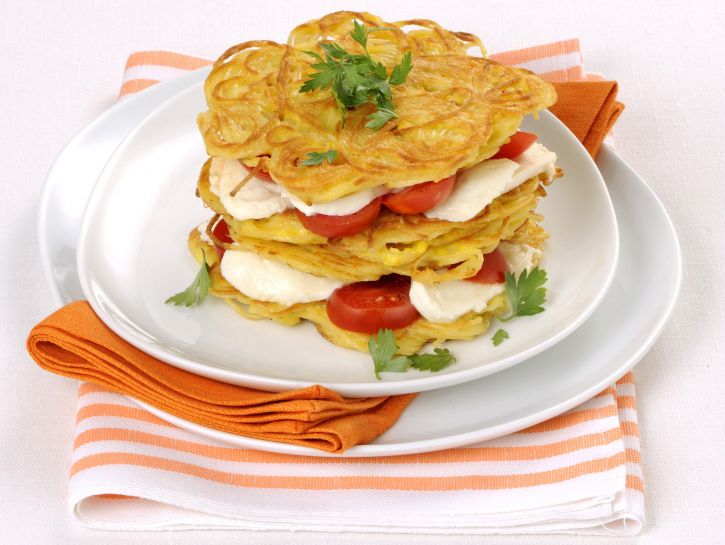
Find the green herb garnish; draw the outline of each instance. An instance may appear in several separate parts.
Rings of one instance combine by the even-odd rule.
[[[410,356],[401,356],[393,357],[398,348],[393,331],[389,329],[380,329],[377,334],[370,337],[368,345],[369,351],[374,363],[376,379],[380,379],[379,372],[404,372],[410,367],[423,371],[437,372],[455,362],[455,358],[448,349],[434,348],[434,354],[418,354]]]
[[[300,163],[305,166],[314,166],[322,164],[326,159],[329,164],[333,163],[337,156],[337,151],[333,149],[322,152],[311,152],[307,153],[306,159]]]
[[[498,346],[500,344],[505,340],[509,338],[509,335],[507,331],[503,329],[498,329],[491,339],[493,343],[494,346]]]
[[[300,88],[300,92],[310,92],[316,89],[331,89],[340,111],[343,128],[346,123],[347,109],[370,103],[376,107],[376,112],[366,116],[367,122],[365,126],[377,131],[391,119],[398,117],[393,104],[390,86],[403,84],[412,68],[412,57],[410,52],[405,53],[400,64],[395,65],[389,77],[386,67],[382,63],[374,61],[367,51],[368,36],[372,32],[391,29],[383,27],[368,28],[354,20],[354,28],[350,35],[363,48],[364,54],[352,54],[336,43],[319,43],[324,52],[324,58],[316,52],[310,51],[304,52],[317,60],[311,66],[314,70]]]
[[[192,283],[184,290],[168,298],[165,302],[167,304],[182,305],[188,307],[201,303],[206,298],[211,282],[209,272],[209,267],[206,262],[204,250],[202,250],[203,261],[200,269]]]
[[[377,334],[370,337],[368,345],[369,351],[374,363],[376,379],[380,379],[379,373],[387,371],[390,372],[405,372],[408,366],[408,358],[404,356],[393,357],[398,348],[393,332],[389,329],[380,329]]]
[[[438,372],[439,371],[455,362],[455,358],[448,349],[436,348],[434,350],[435,354],[417,354],[409,356],[410,366],[419,370],[424,371]]]
[[[534,267],[530,272],[526,270],[522,271],[517,280],[511,272],[505,272],[506,292],[511,305],[512,314],[505,318],[499,318],[503,322],[508,321],[516,317],[534,315],[542,312],[545,310],[542,306],[546,299],[546,290],[543,286],[547,280],[547,274],[545,270]]]

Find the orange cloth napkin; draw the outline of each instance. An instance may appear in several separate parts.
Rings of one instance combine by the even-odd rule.
[[[392,425],[415,395],[353,399],[344,398],[333,391],[317,385],[291,392],[271,393],[228,384],[198,376],[162,362],[133,347],[110,330],[96,315],[86,301],[76,301],[61,308],[32,329],[27,342],[28,351],[39,366],[57,374],[102,385],[192,422],[208,427],[250,437],[297,444],[333,452],[341,452],[357,444],[370,442]]]
[[[28,351],[39,366],[54,373],[107,387],[192,422],[211,428],[250,437],[297,444],[333,452],[341,452],[355,445],[370,442],[393,425],[415,395],[355,399],[344,398],[320,385],[291,392],[270,393],[214,381],[176,368],[147,355],[124,341],[103,324],[86,302],[78,301],[61,308],[32,329],[27,342]],[[579,138],[592,156],[596,156],[603,140],[624,106],[616,101],[616,82],[596,82],[554,83],[560,98],[552,110]]]
[[[548,109],[563,122],[583,144],[592,157],[596,158],[603,141],[625,107],[621,102],[616,101],[618,87],[615,81],[577,81],[575,82],[560,82],[554,83],[558,96],[558,102]]]

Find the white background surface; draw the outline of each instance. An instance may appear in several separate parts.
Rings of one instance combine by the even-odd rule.
[[[720,51],[725,49],[725,5],[721,2],[556,2],[526,1],[426,2],[406,0],[346,3],[327,1],[286,2],[266,0],[252,2],[148,1],[4,2],[0,3],[0,60],[4,82],[0,85],[2,181],[0,244],[4,259],[0,277],[0,544],[99,544],[336,543],[527,543],[716,544],[725,540],[725,468],[725,188],[723,144],[725,140],[725,70]],[[530,537],[420,537],[226,532],[177,532],[157,534],[117,534],[88,531],[75,524],[66,511],[66,488],[75,413],[76,383],[39,371],[25,353],[24,342],[30,327],[55,308],[39,263],[35,229],[37,204],[45,174],[62,145],[116,99],[127,54],[140,49],[173,49],[212,58],[232,44],[257,37],[283,41],[293,24],[342,8],[371,10],[387,19],[431,18],[452,29],[477,33],[492,52],[579,36],[587,68],[620,82],[620,99],[628,105],[616,128],[618,152],[651,184],[670,213],[680,236],[684,261],[684,284],[672,321],[648,356],[636,367],[648,522],[638,538]]]

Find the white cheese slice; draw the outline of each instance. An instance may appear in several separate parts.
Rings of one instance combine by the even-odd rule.
[[[282,189],[278,184],[267,182],[255,177],[250,180],[232,196],[230,194],[236,187],[249,173],[236,159],[229,159],[213,157],[211,163],[209,177],[211,191],[219,197],[227,212],[237,220],[259,219],[268,217],[286,210],[292,206],[288,199],[281,194]]]
[[[214,244],[210,237],[207,235],[206,231],[207,225],[208,227],[209,220],[203,222],[197,226],[197,230],[200,235],[200,239],[204,242],[210,245]]]
[[[485,309],[489,300],[493,297],[504,291],[504,284],[482,284],[460,280],[456,280],[437,284],[423,284],[412,280],[409,294],[411,302],[422,316],[431,322],[440,323],[451,322],[470,311],[481,312]]]
[[[387,188],[381,187],[376,187],[363,190],[326,203],[308,205],[293,195],[285,191],[283,193],[295,208],[308,216],[319,214],[337,216],[348,215],[359,211],[380,196],[388,192]]]
[[[331,295],[334,290],[342,286],[342,282],[332,279],[320,277],[294,269],[283,263],[268,259],[252,252],[232,250],[228,250],[224,253],[221,263],[221,274],[229,283],[241,292],[257,300],[273,302],[289,306],[294,304],[325,300]]]
[[[545,172],[550,180],[555,174],[556,154],[546,149],[543,145],[536,143],[515,160],[503,159],[487,160],[459,173],[456,184],[453,191],[446,201],[424,213],[426,217],[455,222],[463,222],[475,217],[496,198],[521,184],[532,177]]]
[[[469,312],[481,312],[485,310],[491,298],[505,291],[505,283],[491,284],[483,284],[461,280],[450,281],[437,284],[423,284],[412,279],[409,295],[411,302],[422,316],[432,323],[445,323],[454,321],[459,317]],[[511,244],[502,242],[499,247],[504,255],[510,270],[517,276],[525,269],[531,268],[534,262],[540,258],[541,250],[522,244]]]

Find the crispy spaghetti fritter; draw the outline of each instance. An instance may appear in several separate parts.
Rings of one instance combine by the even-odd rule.
[[[218,259],[212,246],[202,240],[198,230],[194,229],[189,234],[188,243],[191,253],[199,263],[205,258],[210,267],[211,288],[209,294],[222,299],[244,317],[252,320],[270,319],[287,326],[297,325],[301,320],[307,320],[313,323],[321,335],[331,342],[339,346],[366,352],[369,335],[342,330],[331,322],[325,309],[326,301],[303,303],[287,306],[277,303],[256,300],[240,292],[225,280],[221,274]],[[499,294],[489,301],[486,309],[480,313],[470,312],[449,323],[433,323],[421,317],[406,328],[394,331],[399,349],[398,353],[406,355],[414,354],[426,343],[440,344],[448,340],[469,340],[486,332],[493,317],[505,314],[508,310],[508,303],[505,294]],[[536,225],[537,229],[525,229],[519,237],[519,241],[538,247],[537,239],[526,239],[526,232],[538,233],[541,228]]]
[[[538,198],[545,195],[546,174],[534,177],[496,199],[476,217],[464,222],[452,222],[428,218],[421,214],[401,215],[384,209],[374,224],[355,236],[329,239],[306,230],[293,210],[289,210],[263,219],[237,220],[227,214],[219,198],[209,189],[208,162],[201,171],[197,189],[200,196],[209,207],[226,221],[235,244],[220,246],[247,250],[284,263],[296,269],[319,276],[338,279],[347,282],[374,280],[386,274],[394,273],[410,276],[423,284],[466,278],[474,275],[483,264],[483,255],[494,250],[501,240],[509,239],[523,224],[536,225],[538,215],[534,212]]]
[[[249,41],[230,48],[216,62],[204,85],[208,111],[199,115],[198,124],[210,156],[241,159],[251,167],[261,161],[274,180],[306,203],[323,203],[375,186],[404,187],[431,180],[440,180],[492,156],[521,123],[523,115],[534,113],[556,102],[554,87],[527,70],[502,65],[491,60],[466,54],[472,46],[485,53],[478,38],[470,34],[447,31],[432,21],[414,20],[389,23],[368,13],[337,12],[294,28],[286,45],[268,41]],[[362,106],[348,111],[346,127],[342,127],[338,107],[329,89],[300,93],[300,86],[311,71],[308,49],[322,54],[320,41],[335,41],[351,52],[362,53],[361,47],[349,37],[355,19],[369,26],[386,28],[369,35],[368,52],[389,69],[407,52],[412,52],[413,68],[404,83],[394,88],[393,99],[399,117],[376,132],[364,127],[366,117],[373,106]],[[338,150],[337,161],[312,167],[299,164],[309,151]]]

